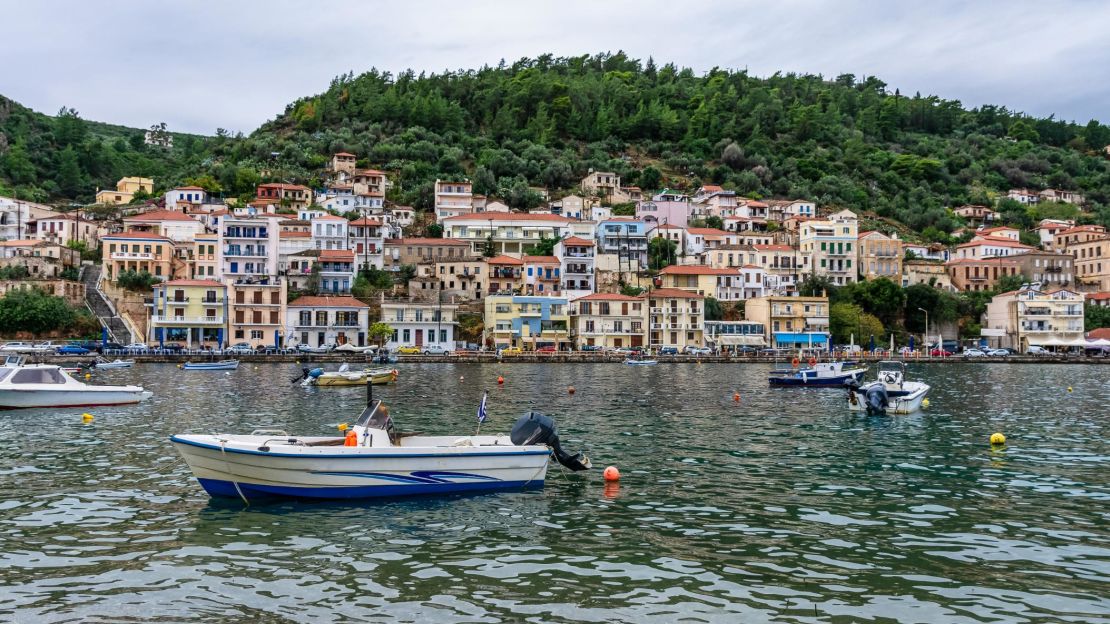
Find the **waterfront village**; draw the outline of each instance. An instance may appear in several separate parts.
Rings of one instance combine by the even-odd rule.
[[[127,177],[96,195],[96,205],[121,208],[113,219],[89,208],[66,211],[10,198],[0,198],[0,264],[47,291],[93,311],[116,343],[197,349],[301,349],[322,351],[346,344],[433,353],[466,349],[525,351],[643,349],[658,352],[706,352],[828,348],[833,341],[827,292],[805,292],[807,279],[834,288],[884,278],[904,289],[921,283],[941,291],[990,293],[974,339],[986,346],[1020,353],[1076,349],[1104,336],[1084,333],[1084,307],[1110,305],[1110,236],[1103,226],[1044,218],[1029,232],[999,224],[1000,214],[989,206],[956,206],[952,212],[966,224],[956,245],[910,243],[893,228],[865,227],[857,213],[793,199],[751,199],[709,184],[690,193],[666,189],[648,194],[610,172],[590,171],[577,188],[557,198],[540,188],[545,203],[529,212],[515,212],[497,199],[476,194],[467,180],[436,180],[433,214],[386,202],[389,174],[359,166],[355,154],[337,153],[330,158],[323,189],[284,182],[260,184],[251,203],[215,198],[197,185],[159,191],[151,178]],[[956,339],[961,330],[953,318],[927,318],[928,310],[906,308],[906,315],[925,315],[918,340]],[[1083,206],[1084,197],[1068,191],[1013,189],[1005,197],[1022,203],[1053,202]],[[860,324],[852,342],[888,338]],[[26,287],[26,279],[4,279],[3,292]]]

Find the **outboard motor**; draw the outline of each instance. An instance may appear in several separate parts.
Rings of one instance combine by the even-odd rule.
[[[889,397],[886,389],[883,384],[874,384],[865,391],[864,396],[866,411],[868,415],[875,416],[885,416]]]
[[[516,421],[510,432],[510,438],[514,445],[525,445],[542,444],[551,448],[558,462],[573,471],[582,471],[591,467],[590,460],[581,453],[570,455],[561,448],[554,419],[539,412],[528,412]]]

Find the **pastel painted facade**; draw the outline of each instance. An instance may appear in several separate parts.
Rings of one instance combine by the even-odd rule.
[[[704,296],[712,297],[720,301],[739,301],[765,295],[765,273],[760,267],[752,265],[728,268],[718,268],[700,265],[672,265],[665,268],[658,274],[663,287],[684,290]]]
[[[95,204],[114,205],[128,204],[133,200],[136,193],[141,190],[149,195],[153,193],[153,182],[152,178],[136,177],[122,177],[117,183],[115,190],[100,190],[96,193]]]
[[[503,294],[522,294],[524,287],[524,260],[511,256],[501,255],[490,258],[486,261],[488,268],[488,291],[490,295]]]
[[[896,234],[889,235],[876,231],[869,231],[858,234],[858,262],[859,272],[866,279],[872,279],[883,277],[897,283],[901,282],[902,266],[904,255],[901,241]]]
[[[645,298],[611,293],[596,293],[572,300],[570,304],[570,313],[572,321],[572,334],[576,347],[580,349],[585,346],[596,346],[608,349],[616,349],[624,347],[637,347],[645,344],[647,318]]]
[[[1099,238],[1093,238],[1068,246],[1068,252],[1075,257],[1075,272],[1077,284],[1085,290],[1100,291],[1110,290],[1110,237],[1104,236]]]
[[[979,205],[963,205],[953,210],[954,214],[964,219],[969,225],[976,226],[987,224],[988,225],[997,221],[1001,218],[999,213],[985,206]]]
[[[216,280],[220,278],[217,247],[219,243],[218,236],[214,234],[203,234],[195,237],[192,244],[193,249],[192,256],[192,269],[190,275],[191,279],[198,280]]]
[[[975,291],[994,290],[1000,280],[1005,277],[1020,274],[1020,268],[1018,262],[1012,257],[993,256],[987,257],[952,260],[945,264],[952,284],[959,291]]]
[[[235,281],[271,282],[277,279],[279,272],[280,224],[281,218],[274,216],[263,216],[247,217],[227,216],[220,220],[218,228],[217,261],[221,278],[226,280]]]
[[[769,289],[779,294],[788,294],[796,291],[799,284],[811,270],[812,262],[811,255],[789,245],[775,244],[773,245],[753,245],[756,253],[754,264],[763,268],[767,275],[767,280],[765,284]]]
[[[237,282],[229,284],[229,329],[232,343],[246,342],[255,348],[271,346],[280,347],[284,344],[287,291],[286,281],[282,279],[271,283],[255,283]]]
[[[170,210],[158,210],[124,218],[123,222],[125,230],[143,232],[163,236],[169,238],[177,243],[188,243],[192,241],[199,235],[205,232],[205,228],[202,222],[183,213]]]
[[[1028,282],[1040,284],[1044,290],[1053,290],[1072,287],[1075,281],[1075,257],[1069,254],[1037,250],[1011,256],[1018,263],[1019,271]]]
[[[347,247],[356,253],[356,262],[359,267],[369,266],[379,269],[383,268],[384,239],[384,223],[379,220],[362,217],[348,223],[348,238]]]
[[[473,253],[469,242],[445,238],[413,238],[385,239],[383,243],[385,252],[383,256],[383,269],[390,271],[398,272],[403,265],[414,265],[426,260],[465,258],[481,255]]]
[[[905,288],[917,284],[926,284],[938,289],[950,292],[957,291],[950,278],[947,268],[943,262],[932,260],[915,259],[903,261],[901,285]]]
[[[987,258],[992,257],[1003,257],[1034,250],[1035,248],[1022,244],[1008,238],[988,236],[959,245],[955,248],[954,259],[958,260]]]
[[[560,238],[567,233],[571,219],[551,214],[505,213],[486,212],[488,213],[470,213],[448,217],[442,220],[444,228],[443,237],[470,243],[470,254],[478,255],[483,252],[488,238],[491,234],[495,253],[522,256],[542,238]]]
[[[1105,227],[1100,225],[1084,225],[1069,228],[1058,232],[1054,235],[1053,246],[1053,250],[1057,251],[1070,252],[1072,247],[1091,241],[1095,241],[1107,238],[1107,231]]]
[[[55,244],[67,245],[72,241],[84,243],[89,249],[97,246],[100,231],[97,224],[71,213],[40,217],[29,224],[29,236]]]
[[[984,335],[998,342],[996,346],[1015,349],[1024,352],[1031,346],[1054,348],[1066,347],[1070,343],[1082,343],[1084,336],[1084,295],[1068,290],[1043,291],[1029,288],[995,295],[988,305],[983,317]]]
[[[530,295],[542,295],[546,296],[561,295],[562,272],[560,260],[554,256],[537,256],[525,255],[522,259],[524,263],[523,269],[525,294]]]
[[[516,295],[498,295],[486,297],[484,318],[486,343],[490,347],[509,346],[531,351],[543,347],[553,346],[561,351],[571,348],[569,306],[566,298]]]
[[[614,217],[608,220],[599,222],[597,229],[598,252],[617,255],[622,265],[622,270],[633,271],[638,271],[647,266],[647,251],[648,243],[647,228],[645,222],[629,218]]]
[[[164,196],[166,210],[182,212],[187,212],[190,208],[208,203],[208,194],[203,188],[196,186],[186,186],[182,187],[178,187],[166,192]]]
[[[282,183],[267,183],[256,186],[256,203],[287,207],[297,210],[305,208],[312,203],[313,195],[311,189],[302,185]]]
[[[347,249],[349,223],[346,218],[326,214],[310,220],[314,248],[322,250],[340,250]]]
[[[180,344],[190,349],[207,347],[217,349],[227,346],[228,333],[229,307],[226,284],[215,280],[182,279],[163,282],[153,286],[147,337],[148,344],[161,346],[167,343]]]
[[[685,196],[681,196],[681,199],[654,199],[638,202],[636,209],[636,218],[643,221],[650,228],[659,225],[668,225],[682,227],[687,227],[690,214],[691,204]]]
[[[588,295],[596,291],[595,264],[596,245],[593,240],[571,236],[563,239],[556,244],[554,252],[561,264],[563,279],[563,294],[572,300]]]
[[[855,214],[848,210],[842,210],[822,220],[814,219],[801,222],[799,230],[799,247],[802,252],[810,256],[812,274],[828,277],[833,284],[841,285],[856,282],[858,268],[857,257],[858,233],[857,228],[858,220]]]
[[[161,280],[167,280],[172,277],[175,246],[172,240],[166,237],[138,232],[124,232],[106,236],[101,240],[102,256],[102,274],[105,280],[115,281],[123,271],[147,272]]]
[[[648,346],[655,348],[667,346],[675,347],[681,350],[689,346],[698,347],[704,346],[704,297],[697,293],[671,288],[660,288],[649,291],[645,296],[648,308],[649,334]]]
[[[353,344],[357,346],[367,346],[369,320],[369,305],[350,296],[301,296],[286,305],[286,345],[291,347],[301,343],[315,348],[327,345]]]
[[[0,197],[0,240],[23,240],[34,238],[32,222],[45,217],[55,217],[61,215],[50,206],[7,197]]]
[[[705,321],[705,338],[707,345],[720,350],[735,350],[739,347],[760,348],[766,347],[765,328],[762,323],[754,321]]]
[[[747,320],[761,323],[765,328],[765,338],[770,346],[776,348],[799,349],[827,349],[829,342],[829,302],[827,297],[777,296],[769,296],[749,300],[745,305],[745,316]]]
[[[433,193],[434,210],[437,223],[442,223],[446,218],[469,214],[473,211],[472,194],[472,183],[463,181],[442,181],[437,179],[434,184]]]
[[[457,305],[450,301],[433,303],[409,300],[411,301],[382,301],[381,306],[381,322],[388,324],[393,330],[393,335],[386,346],[392,349],[403,347],[423,347],[436,346],[453,351],[456,345],[455,338]]]
[[[490,268],[483,258],[477,257],[448,259],[426,260],[417,265],[417,274],[408,284],[409,297],[426,301],[438,301],[441,297],[462,302],[469,301],[479,301],[487,294],[486,285]]]

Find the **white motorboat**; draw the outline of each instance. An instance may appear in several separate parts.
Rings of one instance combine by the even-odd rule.
[[[9,357],[0,370],[0,408],[10,409],[18,408],[77,407],[132,404],[150,397],[152,393],[139,386],[105,386],[91,385],[78,381],[57,365],[43,364],[25,365],[20,357]]]
[[[203,362],[186,362],[181,366],[185,370],[218,370],[222,371],[231,370],[236,370],[239,365],[239,360],[221,360],[223,361]]]
[[[386,497],[530,488],[543,486],[550,455],[572,470],[587,470],[590,461],[581,455],[571,455],[561,450],[553,419],[533,412],[518,420],[510,435],[434,436],[399,434],[395,430],[387,407],[377,400],[368,405],[344,437],[292,436],[281,430],[257,430],[249,435],[173,435],[171,441],[190,467],[202,487],[213,497],[238,497],[245,501],[275,497],[330,499]]]
[[[827,362],[821,363],[811,360],[807,368],[799,368],[795,365],[793,368],[772,370],[769,374],[769,385],[779,387],[791,386],[810,387],[841,387],[847,382],[860,381],[867,370],[866,366],[848,362]],[[798,359],[794,359],[794,363],[798,363]]]
[[[118,359],[112,361],[102,358],[98,358],[94,368],[101,369],[110,369],[129,368],[133,366],[135,362],[134,360],[126,360]]]
[[[850,381],[847,386],[849,408],[853,411],[864,411],[869,415],[908,414],[919,410],[931,387],[925,383],[905,380],[905,364],[899,361],[883,361],[878,363],[877,381],[861,385]]]

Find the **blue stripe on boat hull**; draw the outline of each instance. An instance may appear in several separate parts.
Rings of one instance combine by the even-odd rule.
[[[542,480],[532,481],[504,481],[457,483],[438,483],[379,486],[318,487],[271,486],[239,482],[239,489],[247,499],[253,500],[282,497],[304,499],[347,499],[397,497],[423,495],[437,495],[511,489],[540,488],[544,485]],[[200,484],[212,497],[226,497],[241,498],[233,482],[225,480],[198,478]]]

